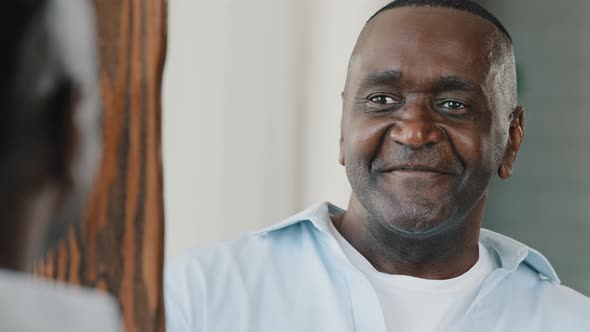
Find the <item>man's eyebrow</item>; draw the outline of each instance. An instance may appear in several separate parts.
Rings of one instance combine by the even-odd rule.
[[[400,81],[402,77],[401,71],[397,70],[385,70],[385,71],[370,73],[367,77],[363,83],[367,86],[378,85],[391,85],[396,83]]]
[[[478,90],[477,85],[463,78],[453,75],[441,77],[435,81],[433,86],[435,90],[439,92],[446,91],[460,91],[473,92]],[[390,86],[398,84],[402,81],[402,72],[399,70],[392,70],[394,69],[377,72],[369,73],[365,80],[362,83],[362,87],[367,88],[373,86],[382,86],[386,85]]]
[[[464,79],[457,76],[446,76],[441,78],[440,78],[436,84],[436,90],[441,91],[473,91],[477,90],[476,85],[467,80]]]

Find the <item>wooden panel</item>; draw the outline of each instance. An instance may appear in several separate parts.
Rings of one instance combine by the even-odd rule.
[[[162,278],[164,239],[163,191],[161,157],[161,84],[166,45],[166,0],[95,0],[100,44],[102,89],[104,106],[104,134],[103,159],[94,190],[89,200],[83,225],[70,231],[68,237],[37,269],[37,274],[72,283],[105,290],[119,298],[127,332],[164,331]]]

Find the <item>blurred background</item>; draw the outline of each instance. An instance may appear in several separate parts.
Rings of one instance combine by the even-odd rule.
[[[342,207],[346,207],[350,189],[343,169],[337,162],[341,106],[340,95],[344,83],[347,61],[359,31],[369,16],[388,1],[377,0],[301,0],[281,1],[263,0],[237,1],[169,0],[168,55],[164,78],[163,133],[166,227],[166,259],[171,261],[189,248],[232,238],[277,222],[316,202],[328,200]],[[590,112],[586,108],[590,88],[586,85],[590,74],[590,41],[584,34],[590,30],[590,2],[581,0],[558,3],[548,0],[526,1],[480,1],[501,20],[513,36],[519,70],[520,103],[526,107],[526,136],[513,177],[507,181],[494,181],[483,226],[501,232],[537,249],[547,256],[565,284],[590,296],[590,259],[587,255],[590,232],[590,178],[589,171]]]

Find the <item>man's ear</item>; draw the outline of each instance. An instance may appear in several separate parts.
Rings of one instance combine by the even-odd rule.
[[[507,146],[503,159],[499,167],[498,172],[499,177],[503,179],[509,178],[513,173],[513,168],[514,162],[521,146],[524,134],[524,108],[521,106],[517,106],[511,115]]]

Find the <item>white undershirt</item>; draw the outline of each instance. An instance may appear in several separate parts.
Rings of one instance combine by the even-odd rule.
[[[491,272],[499,266],[490,250],[479,243],[479,261],[469,270],[462,275],[451,279],[441,280],[424,279],[402,275],[393,275],[381,272],[375,269],[368,260],[346,241],[330,222],[331,232],[339,244],[344,254],[348,259],[369,281],[373,286],[377,294],[382,308],[387,329],[388,332],[401,331],[415,332],[448,331],[453,331],[457,330],[462,319],[484,281]]]

